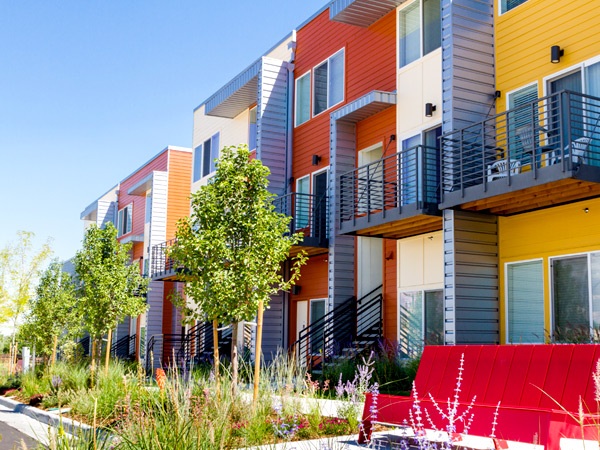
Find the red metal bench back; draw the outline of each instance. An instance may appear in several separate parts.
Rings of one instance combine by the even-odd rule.
[[[594,387],[591,375],[600,356],[600,345],[567,345],[440,346],[425,346],[415,383],[420,397],[430,394],[437,400],[443,401],[453,398],[461,357],[464,353],[464,368],[459,399],[464,402],[468,402],[477,395],[477,403],[496,405],[499,401],[504,406],[516,406],[532,408],[559,409],[557,402],[569,411],[577,413],[580,395],[585,403],[584,411],[597,412]]]

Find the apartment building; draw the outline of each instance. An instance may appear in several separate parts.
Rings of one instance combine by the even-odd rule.
[[[117,227],[119,243],[132,243],[131,256],[132,264],[138,265],[142,274],[147,275],[149,270],[151,247],[170,239],[174,238],[177,220],[189,213],[189,188],[191,184],[192,160],[192,150],[188,148],[168,146],[138,168],[105,194],[86,208],[80,215],[86,229],[92,222],[103,228],[110,221]],[[179,283],[171,281],[150,281],[147,296],[149,310],[139,317],[128,318],[118,326],[113,338],[113,352],[123,356],[133,356],[142,361],[147,357],[148,342],[162,341],[164,335],[181,333],[181,313],[170,303],[169,296],[173,290],[180,289]],[[158,345],[150,349],[156,361],[170,356],[161,354],[161,350],[169,353],[174,348]]]
[[[473,296],[484,290],[491,310],[496,308],[499,327],[497,340],[503,343],[541,343],[553,341],[586,341],[600,322],[598,299],[599,205],[600,85],[600,11],[594,2],[546,2],[538,0],[516,1],[497,0],[494,4],[497,106],[498,114],[442,136],[443,180],[442,206],[454,209],[455,221],[460,220],[462,238],[454,241],[464,252],[455,263],[455,278],[462,272],[464,290]],[[466,253],[466,238],[472,251]]]

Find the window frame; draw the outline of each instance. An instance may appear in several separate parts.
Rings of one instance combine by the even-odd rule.
[[[557,260],[575,258],[585,256],[587,260],[588,299],[589,307],[589,320],[588,324],[590,332],[590,341],[592,340],[593,326],[593,285],[591,275],[591,258],[592,254],[600,254],[600,250],[595,250],[593,251],[572,253],[570,254],[557,255],[548,257],[548,287],[550,295],[550,337],[552,342],[554,342],[556,338],[555,334],[556,318],[554,313],[555,307],[555,302],[553,285],[554,283],[552,261]]]
[[[294,94],[294,127],[297,127],[309,121],[313,117],[312,114],[312,68],[300,76],[295,79]],[[309,77],[308,96],[309,96],[308,103],[308,117],[304,122],[298,123],[298,86],[298,81],[307,76]]]
[[[546,335],[546,330],[544,330],[544,337],[541,342],[511,342],[509,339],[509,315],[508,311],[509,301],[508,294],[509,296],[508,287],[508,265],[538,262],[542,262],[542,283],[543,289],[542,294],[543,300],[544,328],[546,323],[546,313],[545,296],[546,292],[543,269],[544,263],[544,258],[533,258],[531,259],[506,262],[504,264],[504,312],[505,318],[504,322],[505,326],[505,344],[510,345],[522,344],[525,345],[536,345],[545,344]]]
[[[206,139],[202,139],[202,143],[194,148],[193,174],[192,175],[193,183],[201,182],[213,176],[216,171],[216,166],[214,169],[211,167],[214,163],[214,159],[218,159],[220,155],[220,150],[221,146],[220,141],[220,131],[218,131]],[[210,154],[208,162],[208,172],[204,175],[205,167],[204,155],[207,142],[210,142]],[[199,177],[196,177],[195,168],[196,170],[196,156],[199,152],[200,160],[199,168],[200,172]],[[215,153],[216,151],[217,158],[211,158]],[[217,144],[215,147],[215,139]]]
[[[117,237],[119,238],[128,234],[132,232],[133,210],[133,202],[130,203],[118,210],[117,217],[117,222],[118,224],[117,229],[118,233]],[[125,217],[125,211],[131,208],[131,220],[127,221],[127,225],[128,231],[122,232],[123,219],[120,217]],[[123,216],[120,214],[123,213]],[[129,213],[128,216],[129,218]]]
[[[248,119],[248,145],[249,151],[256,151],[257,147],[257,142],[258,132],[257,127],[258,123],[258,110],[257,105],[253,105],[255,106],[249,108]],[[253,110],[255,110],[255,114],[256,118],[254,123],[251,120]],[[254,126],[254,141],[251,139],[252,135],[251,130],[253,124]]]
[[[322,61],[314,66],[311,71],[312,74],[311,79],[311,108],[312,118],[316,117],[324,113],[334,107],[341,104],[345,101],[346,88],[345,84],[346,78],[346,66],[345,47],[341,48]],[[343,52],[343,67],[344,69],[342,73],[342,99],[338,102],[334,104],[329,104],[329,90],[331,67],[329,61],[341,52]],[[315,104],[314,100],[315,92],[314,74],[315,70],[327,62],[327,107],[322,111],[318,113],[315,113]]]
[[[397,311],[396,320],[397,318],[396,331],[397,340],[400,345],[401,327],[401,320],[400,296],[404,293],[421,293],[421,335],[418,340],[422,343],[421,350],[422,351],[425,344],[426,322],[426,313],[425,298],[426,300],[425,292],[434,292],[438,291],[442,292],[442,297],[443,295],[444,289],[443,285],[431,285],[431,286],[416,288],[405,288],[397,290],[397,297],[396,301]],[[445,341],[445,322],[443,319],[442,324],[442,335]],[[407,356],[403,358],[411,358],[411,356]],[[443,297],[442,298],[442,307],[443,305]]]
[[[425,18],[424,13],[424,0],[412,0],[403,4],[397,9],[396,18],[396,64],[397,70],[402,70],[413,65],[426,56],[429,55],[442,48],[442,37],[440,34],[440,46],[432,50],[425,54],[424,52],[425,32],[424,22]],[[402,11],[417,2],[419,3],[419,48],[419,57],[413,61],[401,66],[400,63],[400,18]],[[441,2],[440,4],[440,27],[441,25],[442,16],[441,9]]]
[[[498,15],[500,16],[516,9],[521,6],[525,3],[527,3],[528,0],[523,1],[522,3],[512,8],[505,11],[503,11],[503,7],[502,6],[503,0],[498,0]]]

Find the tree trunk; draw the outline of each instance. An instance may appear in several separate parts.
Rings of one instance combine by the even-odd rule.
[[[238,376],[238,330],[239,322],[232,323],[232,345],[231,350],[232,372],[232,387],[231,385],[232,393],[232,397],[236,397],[237,390]]]
[[[215,373],[215,377],[217,389],[217,398],[219,398],[219,386],[220,382],[219,377],[219,360],[218,337],[218,323],[215,318],[213,321],[213,351],[214,357]]]
[[[107,343],[105,361],[105,376],[108,376],[108,371],[110,354],[111,350],[112,330],[112,329],[108,331]]]
[[[92,358],[91,363],[91,386],[93,389],[94,385],[94,372],[95,368],[96,348],[96,340],[94,337],[92,340],[92,350],[91,354]]]
[[[53,342],[53,348],[51,366],[52,370],[53,370],[55,365],[56,359],[57,346],[58,340],[58,336],[55,336]]]
[[[261,349],[262,345],[262,337],[263,315],[264,304],[262,300],[259,303],[257,322],[256,338],[255,355],[255,366],[254,381],[253,404],[255,408],[258,398],[259,385],[260,369]]]

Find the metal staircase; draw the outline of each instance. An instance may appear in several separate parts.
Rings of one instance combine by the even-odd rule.
[[[310,370],[320,369],[323,364],[340,357],[353,357],[374,345],[383,336],[383,297],[381,285],[358,300],[354,297],[337,306],[323,317],[315,321],[300,331],[299,338],[291,347],[292,354],[296,356],[300,364]]]

